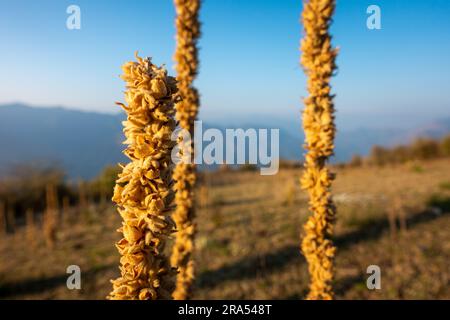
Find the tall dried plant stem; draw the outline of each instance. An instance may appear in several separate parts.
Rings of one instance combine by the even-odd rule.
[[[15,233],[16,227],[15,211],[13,207],[10,205],[8,205],[7,210],[7,214],[8,226],[11,233]]]
[[[334,278],[334,265],[335,248],[331,240],[335,216],[335,207],[332,201],[330,189],[334,176],[326,166],[327,159],[333,154],[335,131],[333,97],[330,92],[330,80],[336,67],[334,62],[338,51],[332,47],[329,29],[335,6],[335,0],[310,0],[305,2],[302,17],[305,33],[301,43],[301,62],[307,77],[307,88],[309,95],[304,100],[305,108],[303,112],[303,126],[305,133],[305,147],[307,151],[305,158],[305,171],[301,179],[301,185],[309,194],[309,208],[312,212],[304,226],[304,235],[301,246],[302,251],[309,265],[310,281],[310,289],[307,299],[333,299],[332,282]]]
[[[57,221],[58,207],[57,192],[55,187],[52,183],[46,186],[46,209],[44,213],[43,222],[44,234],[46,242],[47,247],[53,248],[56,242]]]
[[[187,130],[193,137],[194,122],[197,116],[199,105],[199,94],[193,86],[193,82],[197,74],[198,68],[198,56],[197,41],[200,35],[200,24],[198,18],[200,7],[200,0],[175,0],[176,12],[177,12],[176,23],[177,32],[176,39],[177,44],[174,58],[176,63],[177,78],[179,91],[182,101],[176,105],[176,116],[181,128]],[[178,269],[176,287],[172,297],[177,300],[184,300],[190,297],[194,275],[194,262],[192,257],[194,246],[194,239],[195,229],[194,218],[195,214],[194,209],[194,190],[196,182],[196,169],[194,164],[181,163],[176,166],[173,177],[175,181],[174,187],[177,192],[175,197],[176,209],[173,215],[177,230],[171,258],[171,265]],[[192,144],[182,149],[188,150],[192,160],[194,147]]]
[[[61,225],[64,227],[68,225],[69,224],[70,208],[70,201],[68,196],[64,196],[62,200],[62,214]]]
[[[153,65],[149,58],[143,59],[137,56],[137,62],[128,62],[122,67],[123,73],[122,78],[126,83],[125,98],[127,105],[121,104],[127,114],[127,120],[123,122],[126,139],[124,143],[128,145],[124,153],[131,161],[123,167],[115,184],[113,200],[118,206],[118,211],[123,219],[122,226],[118,231],[123,233],[123,237],[116,245],[121,256],[120,263],[121,276],[112,282],[113,289],[109,296],[110,299],[170,299],[174,273],[169,264],[169,260],[164,253],[164,246],[174,227],[171,217],[172,209],[171,204],[174,197],[172,178],[172,166],[171,153],[175,143],[170,139],[177,123],[174,118],[177,87],[175,79],[167,75],[166,70]]]
[[[36,234],[34,218],[34,213],[33,209],[29,208],[26,211],[26,232],[27,244],[28,244],[33,248],[37,247],[36,246]]]
[[[84,181],[80,180],[78,182],[78,213],[86,223],[90,223],[90,219],[91,217],[86,191],[86,184]]]
[[[2,201],[0,201],[0,235],[5,235],[7,232],[7,223],[5,209],[5,203]]]

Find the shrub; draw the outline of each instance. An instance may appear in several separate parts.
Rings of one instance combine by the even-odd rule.
[[[121,169],[118,165],[109,165],[104,167],[100,174],[91,181],[90,182],[87,187],[87,191],[91,197],[95,201],[103,202],[107,199],[111,199],[112,195],[113,195],[112,191],[115,184],[115,180]]]
[[[363,162],[363,160],[361,156],[359,155],[353,155],[350,161],[349,165],[352,167],[358,167],[362,166]]]
[[[258,168],[257,165],[248,163],[246,163],[239,166],[239,168],[240,171],[248,172],[252,172],[257,171]]]
[[[373,165],[382,166],[388,163],[389,162],[388,158],[388,154],[389,154],[388,150],[380,146],[374,145],[371,149],[369,157],[369,163]]]
[[[439,154],[439,146],[437,142],[435,140],[423,138],[417,138],[419,139],[415,140],[411,147],[411,151],[414,158],[422,160],[423,159],[427,159],[436,158]]]
[[[300,168],[302,167],[302,163],[299,161],[292,160],[280,159],[279,162],[279,168],[282,169],[295,169]]]
[[[10,168],[9,172],[0,183],[0,201],[4,202],[13,219],[21,222],[26,220],[24,214],[28,208],[32,208],[36,212],[41,212],[45,211],[47,206],[46,201],[46,189],[49,184],[54,186],[58,196],[72,196],[72,192],[69,185],[64,182],[64,172],[56,166],[39,166],[31,164],[21,164]]]
[[[447,135],[441,140],[440,145],[440,152],[442,156],[450,156],[450,135]]]
[[[401,145],[391,148],[387,148],[375,145],[372,148],[368,157],[368,164],[382,166],[387,164],[402,163],[407,163],[416,160],[425,160],[443,157],[450,156],[450,136],[446,136],[439,141],[428,138],[418,138],[409,145]]]

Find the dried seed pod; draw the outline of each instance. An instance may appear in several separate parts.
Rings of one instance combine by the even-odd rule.
[[[121,276],[113,281],[113,289],[108,298],[113,299],[171,299],[174,272],[169,265],[169,261],[163,252],[164,246],[175,225],[171,218],[171,203],[174,197],[172,177],[171,152],[174,146],[171,136],[176,124],[174,117],[174,105],[178,97],[175,78],[168,76],[165,68],[154,66],[149,58],[143,59],[136,55],[137,62],[129,62],[123,65],[122,79],[126,81],[125,97],[127,105],[120,104],[127,113],[127,120],[123,121],[127,147],[124,153],[131,161],[122,167],[123,171],[119,174],[114,190],[113,201],[117,203],[119,213],[123,219],[122,227],[118,231],[123,233],[123,237],[116,245],[121,256],[120,263]]]
[[[192,84],[197,74],[198,66],[198,58],[197,41],[200,35],[200,24],[198,20],[200,5],[200,0],[174,0],[177,14],[176,21],[177,34],[176,39],[177,44],[174,59],[175,59],[179,92],[182,100],[176,106],[177,111],[176,116],[181,128],[186,130],[193,134],[194,122],[198,114],[199,100],[199,94]],[[170,264],[178,269],[176,288],[173,294],[173,299],[182,300],[189,298],[194,277],[194,264],[192,257],[195,230],[194,217],[194,191],[196,180],[196,170],[194,164],[187,164],[179,163],[174,170],[175,189],[177,192],[175,197],[176,209],[173,216],[177,231]],[[189,151],[192,160],[194,148],[192,144],[182,148]]]
[[[309,96],[304,99],[305,107],[303,114],[303,126],[305,133],[305,147],[307,151],[305,159],[305,171],[301,180],[301,186],[308,191],[310,200],[309,205],[312,214],[304,226],[305,234],[303,238],[301,248],[309,265],[309,271],[311,279],[308,299],[333,299],[333,293],[331,284],[334,277],[334,269],[333,265],[335,249],[331,240],[335,215],[335,208],[331,199],[330,186],[334,176],[326,166],[327,159],[333,154],[335,133],[333,97],[330,93],[330,80],[336,67],[334,62],[338,51],[331,46],[331,37],[328,32],[335,6],[335,0],[309,0],[304,3],[302,18],[305,33],[301,43],[301,62],[307,77],[307,88]]]

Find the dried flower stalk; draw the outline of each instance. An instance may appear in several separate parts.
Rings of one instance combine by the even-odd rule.
[[[64,227],[69,225],[70,206],[70,201],[68,196],[64,196],[62,200],[62,214],[61,225],[64,226]]]
[[[0,201],[0,235],[5,235],[7,232],[7,223],[5,209],[5,203],[2,201]]]
[[[57,192],[55,186],[51,184],[46,186],[46,209],[44,213],[43,220],[43,229],[46,243],[47,247],[52,248],[55,246],[56,242],[57,221],[58,207]]]
[[[116,181],[112,200],[118,204],[118,211],[123,219],[122,226],[118,231],[123,233],[123,237],[116,245],[121,256],[120,263],[121,276],[113,281],[113,289],[108,298],[113,299],[170,299],[174,272],[169,266],[169,262],[163,251],[168,237],[174,228],[174,224],[170,216],[172,209],[171,204],[173,200],[171,154],[175,143],[170,139],[176,124],[174,117],[174,105],[177,99],[175,79],[167,75],[166,70],[151,63],[150,58],[142,59],[136,55],[137,62],[129,62],[122,66],[123,73],[122,78],[126,83],[125,98],[127,105],[119,103],[127,113],[127,120],[123,122],[126,139],[124,143],[128,145],[124,153],[131,161],[123,167]]]
[[[335,133],[333,97],[330,92],[330,80],[336,67],[334,62],[338,51],[331,45],[331,37],[328,32],[335,6],[335,0],[310,0],[305,2],[302,17],[305,34],[301,42],[301,63],[307,76],[307,88],[309,96],[304,99],[305,107],[303,114],[303,126],[305,133],[305,147],[307,151],[305,158],[305,171],[301,179],[301,187],[307,190],[310,198],[309,208],[312,212],[304,226],[305,235],[302,241],[301,249],[309,265],[310,281],[310,290],[307,299],[333,299],[332,283],[334,276],[334,264],[335,248],[331,240],[335,215],[335,207],[332,202],[330,188],[334,176],[326,166],[327,159],[333,154]]]
[[[177,44],[174,58],[176,62],[177,79],[179,91],[182,101],[176,105],[176,116],[181,128],[189,131],[193,137],[194,122],[197,118],[199,103],[199,94],[193,86],[193,82],[197,74],[198,66],[198,56],[197,41],[200,35],[200,24],[198,20],[200,5],[200,0],[174,0],[177,14],[176,21],[177,34],[176,39]],[[184,300],[190,297],[194,275],[194,262],[192,258],[194,243],[195,226],[194,221],[194,190],[196,182],[196,169],[194,164],[179,163],[174,170],[175,189],[177,192],[175,197],[176,209],[173,215],[177,230],[171,258],[171,264],[178,269],[176,287],[172,297],[177,300]],[[193,159],[193,144],[182,149],[188,151]]]
[[[90,213],[90,209],[88,204],[88,200],[86,192],[86,184],[84,181],[80,180],[78,182],[78,195],[79,199],[78,206],[78,214],[83,218],[86,223],[90,223],[91,214]]]
[[[11,233],[15,233],[16,227],[15,211],[13,207],[10,204],[7,208],[7,214],[8,226]]]
[[[33,209],[29,208],[26,211],[26,232],[27,244],[34,248],[36,247],[36,234],[34,218],[34,213]]]

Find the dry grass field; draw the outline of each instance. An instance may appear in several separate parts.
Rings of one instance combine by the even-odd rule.
[[[335,238],[335,243],[338,249],[336,264],[337,276],[334,286],[337,299],[450,299],[449,272],[450,256],[450,162],[446,159],[382,167],[336,168],[337,176],[333,189],[338,215]],[[303,299],[307,293],[308,277],[306,263],[299,250],[301,226],[308,214],[306,194],[297,186],[301,170],[283,169],[276,176],[260,176],[258,172],[231,172],[207,175],[199,191],[197,218],[198,230],[195,255],[197,274],[194,292],[194,299]],[[67,216],[65,224],[58,229],[56,246],[53,250],[46,248],[44,236],[37,233],[35,244],[29,243],[23,227],[13,234],[5,235],[0,242],[0,299],[104,299],[111,289],[110,279],[117,277],[119,256],[113,243],[121,237],[115,230],[120,226],[120,218],[112,205],[93,206],[82,216],[73,213]],[[82,289],[70,291],[66,287],[66,267],[73,264],[80,265],[82,272]],[[381,290],[368,290],[366,286],[366,267],[373,264],[381,266]]]

